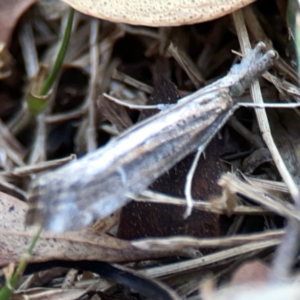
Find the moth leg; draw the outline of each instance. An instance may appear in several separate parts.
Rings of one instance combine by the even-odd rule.
[[[189,217],[192,211],[194,201],[192,197],[192,183],[196,168],[198,164],[201,154],[202,154],[205,147],[206,146],[200,146],[197,151],[192,164],[187,174],[186,179],[184,191],[185,196],[186,200],[186,209],[184,214],[184,218],[185,218]]]

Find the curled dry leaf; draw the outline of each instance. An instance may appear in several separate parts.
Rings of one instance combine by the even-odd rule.
[[[9,43],[12,33],[19,19],[22,15],[32,4],[36,2],[36,0],[0,0],[0,29],[1,27],[0,34],[0,42],[7,44]]]
[[[5,43],[3,44],[8,44],[10,41],[13,30],[15,27],[19,19],[22,15],[32,4],[36,2],[36,0],[9,0],[11,1],[4,0],[0,0],[0,42]]]
[[[0,80],[10,76],[11,73],[10,70],[12,59],[7,49],[8,45],[10,42],[13,31],[19,19],[22,15],[32,4],[36,2],[36,0],[9,0],[11,1],[4,0],[0,0]]]
[[[172,0],[168,1],[160,0],[113,0],[109,1],[105,0],[62,0],[76,9],[86,14],[96,17],[114,22],[119,22],[137,25],[154,26],[176,26],[203,22],[221,17],[247,5],[256,0]]]

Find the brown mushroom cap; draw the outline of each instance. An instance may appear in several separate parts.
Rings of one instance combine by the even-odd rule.
[[[95,17],[115,22],[127,23],[135,25],[156,26],[176,26],[203,22],[218,18],[230,13],[255,1],[256,0],[62,0],[79,11]]]

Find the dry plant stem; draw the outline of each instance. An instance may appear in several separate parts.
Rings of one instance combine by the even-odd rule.
[[[0,120],[0,152],[2,152],[6,157],[7,158],[2,161],[3,167],[6,170],[11,170],[12,168],[12,164],[16,166],[24,166],[25,164],[24,160],[26,155],[26,154],[23,148],[19,143],[13,136],[12,134],[4,123]]]
[[[46,135],[47,137],[46,129],[46,125],[44,121],[44,112],[43,112],[38,115],[36,119],[37,119],[35,138],[33,145],[33,149],[30,155],[29,162],[30,165],[33,165],[37,163],[42,162],[46,160]]]
[[[264,146],[264,145],[260,138],[256,135],[249,131],[243,124],[239,122],[235,116],[233,115],[229,120],[227,123],[229,125],[242,136],[257,149],[265,147]]]
[[[31,274],[33,275],[29,275],[25,281],[21,283],[17,290],[18,291],[20,291],[28,289],[37,281],[38,275],[36,274]]]
[[[292,109],[299,108],[300,106],[300,104],[298,103],[268,103],[258,104],[252,103],[242,102],[237,105],[240,107],[245,107],[258,109],[265,108],[294,108]]]
[[[186,206],[186,200],[184,199],[169,196],[148,190],[145,191],[139,196],[130,195],[132,199],[138,202],[157,203],[173,205],[182,206]],[[212,202],[208,201],[202,201],[197,199],[197,201],[193,202],[193,208],[203,211],[212,212],[216,213],[221,214],[227,213],[227,204],[216,204]],[[264,208],[253,206],[248,206],[238,205],[233,208],[232,213],[237,214],[245,214],[258,215],[272,213],[271,211]]]
[[[280,243],[280,239],[271,239],[266,241],[250,243],[248,244],[221,251],[198,258],[190,260],[172,264],[151,268],[140,272],[146,276],[155,277],[163,277],[171,275],[176,273],[176,274],[193,270],[206,266],[227,260],[227,259],[243,255],[254,251],[261,250],[278,245]]]
[[[33,289],[32,293],[26,291],[22,291],[13,295],[16,297],[24,297],[25,294],[26,296],[30,293],[29,299],[78,299],[82,299],[85,294],[88,293],[84,290],[81,290],[73,288],[72,289],[52,288],[48,288],[44,290],[42,289]]]
[[[159,40],[159,34],[158,34],[156,29],[149,28],[145,28],[140,26],[132,26],[128,24],[123,23],[119,23],[118,26],[120,27],[129,34],[132,35],[142,36],[154,39],[155,40]]]
[[[29,111],[28,106],[25,100],[26,99],[22,99],[22,105],[21,109],[13,119],[9,122],[7,126],[8,126],[10,130],[15,136],[19,134],[27,125],[31,119],[32,117],[30,112]]]
[[[67,113],[55,114],[54,114],[50,116],[45,116],[45,123],[50,124],[56,123],[65,122],[69,120],[76,119],[81,117],[86,113],[86,109],[82,107]]]
[[[103,96],[109,100],[112,101],[117,104],[122,106],[127,107],[131,109],[143,110],[148,109],[160,109],[160,104],[152,105],[143,105],[130,103],[125,100],[120,100],[112,96],[105,93],[103,93]],[[169,105],[162,104],[164,105],[161,106],[165,107],[170,106],[170,107],[174,105],[173,104]]]
[[[25,199],[26,197],[26,192],[23,190],[19,188],[14,185],[7,182],[5,178],[5,177],[0,176],[0,187],[4,187],[6,189],[16,193],[23,196]]]
[[[114,79],[127,84],[128,85],[135,87],[135,88],[145,92],[146,93],[151,95],[152,94],[154,90],[153,87],[150,86],[131,77],[119,71],[115,70],[114,71],[112,75],[112,79]]]
[[[91,19],[90,38],[90,67],[91,71],[90,76],[89,92],[87,97],[86,104],[88,108],[88,119],[87,136],[86,134],[87,142],[87,152],[91,152],[97,148],[97,142],[95,114],[95,106],[97,94],[98,67],[99,65],[99,48],[98,44],[99,26],[99,21],[96,19]]]
[[[173,57],[186,73],[191,81],[194,85],[196,89],[198,89],[202,86],[204,82],[204,78],[195,65],[186,53],[181,49],[177,46],[175,45],[171,42],[167,50],[168,54],[169,54]]]
[[[256,187],[256,186],[263,189],[273,191],[279,191],[285,193],[289,193],[289,191],[285,183],[283,182],[279,182],[268,180],[260,179],[252,177],[249,177],[241,173],[241,175],[245,180],[247,182],[253,186]]]
[[[294,208],[292,204],[284,202],[274,196],[268,195],[266,192],[241,181],[235,176],[229,173],[223,175],[217,183],[223,187],[223,195],[221,198],[221,202],[223,197],[227,200],[230,195],[239,193],[251,199],[259,204],[268,208],[278,214],[289,219],[294,218],[300,222],[300,214],[294,211]]]
[[[235,236],[212,238],[196,238],[184,236],[171,237],[157,238],[146,238],[139,240],[133,241],[131,242],[134,247],[144,250],[159,251],[173,251],[190,248],[219,248],[239,246],[244,245],[248,243],[260,242],[264,241],[277,239],[279,241],[282,237],[286,230],[274,230],[261,233],[253,234],[235,235]]]
[[[262,77],[271,83],[277,90],[282,96],[282,97],[286,97],[286,94],[293,97],[295,101],[299,102],[299,95],[300,97],[299,89],[294,85],[281,78],[279,78],[275,76],[268,72],[265,72]]]
[[[289,274],[297,252],[299,247],[300,226],[299,222],[294,219],[290,218],[286,233],[281,244],[277,250],[273,264],[273,269],[270,273],[272,277],[271,280],[275,280],[275,277],[284,278]],[[299,198],[299,190],[288,170],[285,165],[272,137],[265,109],[255,109],[259,125],[263,138],[266,143],[281,176],[287,185],[292,196],[295,202],[296,213],[298,213],[300,207]],[[234,20],[239,39],[243,54],[249,53],[251,47],[246,27],[244,22],[242,10],[240,10],[233,13]],[[252,83],[250,90],[255,103],[263,103],[258,81]]]
[[[286,94],[287,94],[299,103],[300,101],[300,90],[298,87],[283,79],[280,79],[277,77],[268,72],[266,72],[263,74],[263,78],[264,78],[273,84],[274,86],[283,97],[286,98]],[[294,111],[299,115],[299,111],[297,110]]]
[[[41,172],[48,169],[57,167],[62,165],[76,158],[76,155],[72,154],[70,156],[59,159],[42,162],[42,163],[34,165],[29,165],[21,167],[15,167],[12,173],[15,175],[20,176],[27,176],[31,174]],[[6,172],[0,172],[0,175],[5,175]],[[12,172],[8,173],[11,174],[11,173]]]
[[[203,276],[199,276],[193,275],[188,278],[188,280],[183,280],[186,279],[182,276],[179,277],[184,279],[180,282],[180,280],[176,285],[176,292],[180,295],[182,299],[186,299],[191,300],[191,297],[188,297],[189,295],[197,293],[199,289],[199,282],[201,281],[202,277]],[[201,299],[199,297],[199,296],[195,296],[197,300]],[[203,274],[204,276],[206,275],[204,274]],[[172,282],[173,284],[173,279]]]
[[[263,138],[271,153],[274,161],[283,179],[286,183],[295,202],[298,194],[298,188],[293,180],[293,179],[285,165],[277,148],[273,140],[266,113],[264,108],[255,109],[255,111],[257,116],[258,122]],[[240,10],[233,13],[234,20],[242,51],[245,56],[251,49],[251,46],[243,18],[243,14],[241,10]],[[254,81],[251,85],[250,90],[253,100],[255,104],[263,104],[262,97],[258,81]]]
[[[37,74],[38,70],[38,64],[39,66],[38,57],[36,51],[35,43],[32,31],[31,24],[28,22],[24,22],[20,28],[19,40],[22,51],[23,58],[28,78],[31,79]],[[22,105],[21,109],[13,119],[9,122],[8,126],[13,134],[17,135],[20,132],[26,127],[32,118],[32,116],[28,108],[27,101],[24,99],[22,99]]]
[[[116,25],[115,31],[108,37],[103,40],[100,44],[99,47],[100,63],[98,71],[99,76],[98,77],[98,93],[101,94],[106,91],[105,80],[106,82],[106,73],[111,60],[113,49],[116,41],[126,34],[125,30],[120,26]]]
[[[234,217],[233,221],[227,231],[226,234],[228,236],[236,235],[239,230],[240,229],[243,222],[244,222],[245,216],[243,215],[239,215]]]
[[[111,85],[112,79],[111,81],[112,75],[115,70],[120,64],[120,59],[115,57],[110,60],[109,64],[107,64],[104,77],[102,81],[101,82],[101,90],[104,91],[110,91],[113,93],[119,91],[120,93],[122,89],[123,90],[124,86],[124,85],[117,84],[115,87],[112,86]],[[136,94],[136,100],[140,99],[139,98],[138,95],[139,93],[144,95],[144,92],[140,91],[139,90]],[[145,103],[147,100],[145,95],[144,99],[145,98],[143,103]],[[98,97],[97,105],[99,102],[99,98],[101,98],[102,97]],[[119,87],[118,89],[116,86],[120,86]],[[123,87],[123,88],[120,88],[122,85]]]
[[[22,54],[26,70],[27,76],[30,79],[34,77],[37,73],[39,66],[38,57],[35,45],[34,37],[32,29],[31,22],[23,22],[21,27],[20,25],[20,32],[18,37],[22,51]]]

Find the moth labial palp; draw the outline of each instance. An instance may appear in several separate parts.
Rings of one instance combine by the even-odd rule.
[[[276,56],[274,51],[263,52],[265,47],[263,43],[259,43],[241,62],[238,67],[233,67],[227,76],[204,88],[183,98],[175,105],[135,125],[110,142],[105,146],[75,161],[69,163],[53,171],[46,172],[38,176],[32,181],[29,193],[29,200],[30,206],[26,220],[27,224],[41,223],[44,228],[56,232],[60,232],[77,229],[88,225],[94,220],[106,217],[126,204],[129,200],[127,196],[130,193],[137,195],[149,186],[155,180],[186,156],[199,148],[203,149],[229,118],[236,106],[236,98],[254,80],[271,66]]]

